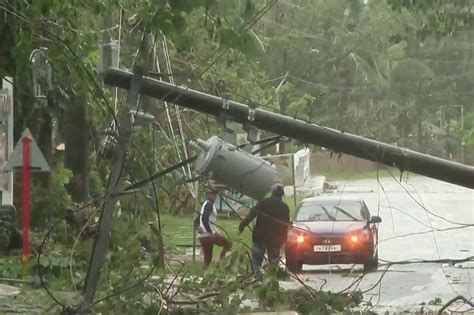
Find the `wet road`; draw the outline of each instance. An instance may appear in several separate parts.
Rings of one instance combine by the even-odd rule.
[[[380,183],[375,180],[363,180],[337,183],[339,188],[336,194],[358,196],[364,198],[373,216],[379,214],[383,221],[379,227],[379,257],[381,265],[377,271],[365,275],[360,282],[354,285],[351,289],[370,290],[364,294],[364,301],[370,301],[374,306],[373,311],[381,312],[386,311],[417,311],[422,307],[433,310],[440,309],[439,305],[422,305],[422,303],[430,304],[443,304],[459,294],[471,299],[474,295],[474,262],[455,264],[424,263],[400,265],[393,265],[388,269],[384,262],[389,261],[457,259],[474,256],[474,227],[461,227],[453,223],[474,224],[474,191],[457,186],[422,177],[404,178],[401,184],[390,177],[380,179]],[[301,277],[308,284],[314,287],[337,292],[346,288],[362,275],[362,267],[357,265],[351,273],[350,266],[309,266],[305,265]],[[297,282],[282,283],[285,288],[298,287]],[[466,310],[466,306],[457,303],[452,309]]]

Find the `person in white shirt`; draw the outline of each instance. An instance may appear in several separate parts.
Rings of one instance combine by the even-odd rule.
[[[211,189],[206,192],[206,201],[202,204],[199,217],[195,221],[198,238],[204,255],[204,267],[206,270],[213,258],[213,249],[214,245],[221,246],[222,248],[220,258],[224,257],[231,247],[232,243],[229,239],[219,234],[214,225],[217,218],[217,211],[214,202],[217,196],[217,192]]]

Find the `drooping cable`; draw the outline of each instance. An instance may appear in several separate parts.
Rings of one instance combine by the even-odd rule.
[[[176,151],[178,158],[179,161],[182,161],[181,152],[178,145],[177,140],[176,133],[175,135],[174,127],[172,122],[170,109],[167,101],[163,101],[165,108],[166,115],[172,140],[173,140]],[[159,60],[159,56],[155,45],[155,65],[158,72],[161,73],[161,66]],[[185,166],[184,168],[184,164],[182,167],[182,171],[184,176],[187,176]],[[161,75],[158,79],[158,80],[164,82],[164,81]]]
[[[122,30],[123,8],[121,7],[119,14],[119,20],[118,35],[117,58],[116,68],[120,68],[121,47]],[[117,115],[118,95],[118,87],[114,87],[114,111],[115,115]],[[111,129],[111,130],[115,130],[117,126],[116,125],[115,120],[113,120],[110,125]],[[109,137],[108,133],[105,138],[104,145],[106,144],[109,138]]]
[[[188,150],[186,144],[185,134],[184,133],[180,109],[178,105],[174,104],[174,107],[179,131],[185,159],[189,158]],[[175,83],[174,78],[172,74],[173,72],[169,52],[166,36],[163,35],[162,45],[163,47],[163,52],[165,59],[169,81],[173,86]],[[197,195],[196,187],[192,183],[188,183],[190,191],[195,199]],[[192,173],[190,165],[187,165],[188,176],[192,178]],[[177,147],[178,156],[179,158],[179,150]]]

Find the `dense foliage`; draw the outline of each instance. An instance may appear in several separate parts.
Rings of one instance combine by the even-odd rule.
[[[15,83],[15,140],[25,127],[29,127],[53,170],[50,176],[35,176],[33,186],[33,226],[36,230],[34,241],[39,244],[45,229],[64,216],[66,209],[93,201],[79,223],[92,222],[104,194],[110,168],[110,149],[114,142],[115,112],[123,103],[127,93],[102,85],[102,70],[112,65],[128,69],[137,64],[164,80],[374,139],[469,163],[474,163],[474,110],[471,99],[474,80],[474,58],[471,4],[465,1],[440,1],[310,0],[243,0],[95,1],[75,0],[5,1],[0,4],[0,77],[12,76]],[[154,270],[155,258],[140,251],[141,240],[151,235],[146,222],[159,221],[165,213],[192,215],[194,204],[190,185],[181,184],[191,174],[185,168],[155,182],[155,186],[142,192],[122,197],[114,215],[114,225],[104,279],[99,290],[102,296],[115,293],[151,270],[160,281],[167,277],[168,269]],[[155,123],[138,120],[123,170],[126,181],[135,182],[184,158],[184,145],[189,139],[223,133],[222,125],[213,118],[144,98],[140,109],[155,116]],[[264,308],[288,305],[306,314],[319,307],[320,313],[333,309],[340,310],[360,303],[360,298],[321,292],[283,294],[278,284],[277,275],[269,276],[258,290],[243,290],[240,280],[249,269],[244,255],[238,252],[208,272],[184,269],[182,290],[194,298],[218,278],[222,291],[208,304],[201,302],[192,304],[210,310],[218,308],[232,312],[242,308],[241,302],[256,295]],[[47,282],[59,291],[83,285],[91,238],[75,239],[78,227],[59,224],[45,250],[44,269]],[[143,302],[142,285],[98,304],[99,309],[155,311],[164,305]],[[42,71],[31,63],[31,52],[41,47],[52,72],[51,80],[46,76],[40,77],[39,85],[46,97],[37,98],[33,77]],[[21,276],[19,266],[2,270],[3,277]],[[298,144],[286,147],[282,143],[280,151],[297,149]],[[165,243],[166,250],[176,254],[177,248]]]

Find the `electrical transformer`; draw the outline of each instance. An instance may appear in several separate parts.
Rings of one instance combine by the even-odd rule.
[[[259,157],[240,150],[235,146],[226,142],[215,136],[213,136],[206,141],[199,139],[195,141],[191,141],[190,145],[194,148],[198,155],[195,165],[196,171],[201,175],[210,177],[217,182],[225,185],[241,193],[257,200],[263,199],[270,190],[272,185],[277,182],[277,174],[276,170],[270,163]]]

